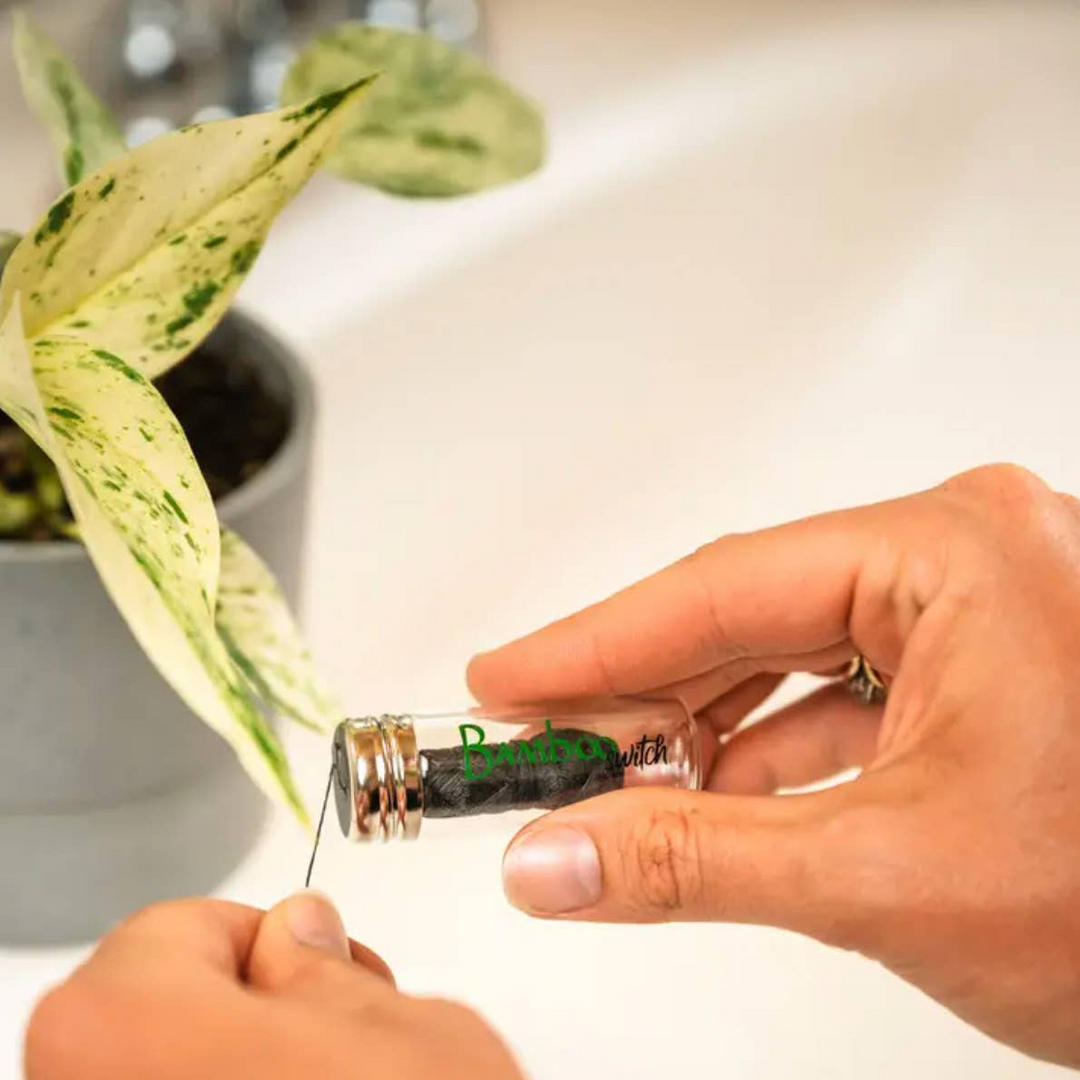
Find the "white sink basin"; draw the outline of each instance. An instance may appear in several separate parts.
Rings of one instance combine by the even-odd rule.
[[[1012,458],[1061,487],[1080,491],[1080,442],[1075,435],[1080,265],[1080,138],[1080,11],[1062,5],[956,4],[885,6],[731,44],[693,42],[692,59],[555,111],[550,168],[539,179],[472,200],[440,204],[394,201],[321,179],[279,229],[244,299],[306,349],[324,386],[322,454],[312,552],[312,623],[358,706],[392,707],[458,693],[467,653],[620,586],[719,533],[917,489],[977,463]]]
[[[1080,9],[1027,4],[832,4],[767,6],[769,28],[717,36],[657,30],[666,5],[625,5],[636,17],[623,26],[609,3],[608,56],[597,39],[560,39],[565,55],[542,64],[523,42],[546,6],[509,3],[501,31],[541,97],[555,101],[551,168],[538,180],[479,199],[444,205],[399,203],[321,180],[282,225],[244,296],[249,305],[305,347],[323,387],[320,475],[315,489],[308,618],[315,644],[353,712],[429,708],[464,701],[463,666],[470,653],[597,598],[719,534],[916,489],[980,461],[1017,459],[1063,488],[1080,489],[1075,413],[1080,265]],[[534,923],[505,906],[499,886],[499,838],[462,827],[462,843],[363,851],[328,837],[314,879],[342,904],[351,932],[386,955],[405,989],[463,998],[498,1025],[537,1079],[597,1076],[864,1080],[1026,1080],[1059,1074],[994,1045],[870,963],[770,929],[719,927],[613,928]],[[265,905],[300,883],[306,842],[283,818],[222,894]],[[300,734],[290,740],[308,791],[321,793],[329,747]],[[20,1000],[71,960],[67,955],[17,959]],[[707,5],[684,0],[669,17],[702,18]],[[581,94],[563,93],[562,59]],[[584,77],[608,65],[618,80]]]

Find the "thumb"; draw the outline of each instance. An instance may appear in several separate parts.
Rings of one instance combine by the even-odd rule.
[[[262,990],[330,999],[343,994],[352,1002],[359,996],[386,993],[386,981],[393,987],[393,978],[388,967],[377,955],[347,938],[341,917],[328,897],[314,890],[304,890],[279,903],[264,916],[249,955],[247,970],[247,983]]]
[[[503,860],[503,883],[509,901],[532,915],[593,921],[648,922],[675,920],[760,923],[792,929],[844,947],[861,948],[864,926],[877,908],[895,894],[891,865],[879,862],[888,848],[880,836],[881,814],[851,793],[862,781],[807,795],[742,797],[648,787],[616,792],[552,813],[529,825],[512,841]]]

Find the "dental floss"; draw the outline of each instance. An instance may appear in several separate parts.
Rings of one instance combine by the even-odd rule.
[[[335,730],[332,747],[336,778],[333,782],[336,812],[343,835],[359,842],[417,839],[424,820],[479,818],[511,812],[546,812],[625,787],[658,786],[698,789],[702,778],[701,742],[693,716],[677,701],[594,699],[588,701],[496,708],[477,706],[456,713],[371,715],[344,720]],[[432,822],[435,836],[445,827]]]
[[[321,810],[315,835],[313,848],[311,854],[304,883],[304,888],[309,889],[316,856],[320,841],[328,803],[331,788],[336,770],[336,758],[331,765]]]

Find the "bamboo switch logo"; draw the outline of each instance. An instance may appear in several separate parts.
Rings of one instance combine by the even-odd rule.
[[[667,763],[667,746],[662,733],[654,736],[643,735],[635,742],[624,748],[612,738],[578,730],[563,732],[553,728],[550,720],[546,720],[543,732],[531,738],[492,743],[487,742],[483,728],[475,723],[458,725],[461,738],[464,776],[468,780],[483,780],[499,768],[519,768],[528,766],[565,764],[575,762],[619,763],[624,769]]]

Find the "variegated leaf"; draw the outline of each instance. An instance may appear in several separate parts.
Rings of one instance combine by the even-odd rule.
[[[63,196],[14,250],[0,285],[0,407],[31,435],[56,465],[83,540],[111,596],[150,659],[193,710],[232,744],[258,784],[306,817],[280,746],[264,715],[257,690],[218,632],[216,620],[221,555],[220,534],[213,503],[179,424],[149,379],[191,349],[216,320],[252,260],[275,213],[306,180],[336,136],[346,109],[361,90],[359,83],[296,108],[201,127],[164,137],[119,159]],[[240,644],[264,661],[271,644]],[[275,695],[283,677],[275,670],[263,681]],[[299,710],[305,702],[299,695],[290,701]]]
[[[2,277],[5,264],[13,251],[20,241],[21,237],[18,233],[8,230],[0,229],[0,277]]]
[[[40,31],[31,24],[23,12],[16,10],[14,18],[14,48],[16,62],[27,102],[46,128],[62,164],[62,174],[67,186],[75,184],[110,160],[123,154],[127,150],[119,126],[111,114],[87,87],[73,66]]]
[[[73,332],[90,347],[114,352],[146,377],[154,378],[185,357],[219,320],[258,254],[273,218],[313,173],[335,141],[349,108],[370,80],[362,80],[301,105],[270,113],[198,125],[164,136],[124,155],[64,194],[12,254],[0,286],[0,319],[5,315],[16,292],[22,294],[23,318],[28,340]]]
[[[321,679],[288,606],[270,570],[253,550],[235,533],[223,529],[221,539],[221,570],[218,593],[216,621],[219,634],[237,667],[244,673],[255,692],[273,711],[317,731],[327,731],[341,719],[340,707]]]
[[[299,101],[377,71],[384,73],[361,109],[357,110],[327,162],[330,168],[348,178],[397,194],[408,196],[452,196],[474,192],[528,175],[542,164],[545,151],[544,123],[538,109],[473,56],[426,35],[349,23],[322,33],[303,49],[286,78],[283,101]]]
[[[0,406],[30,432],[55,462],[86,546],[112,598],[148,656],[193,711],[233,745],[246,769],[268,794],[284,800],[301,818],[307,818],[279,742],[214,627],[220,555],[218,526],[212,500],[179,424],[151,382],[119,357],[68,333],[26,342],[19,303],[12,304],[0,328]]]

